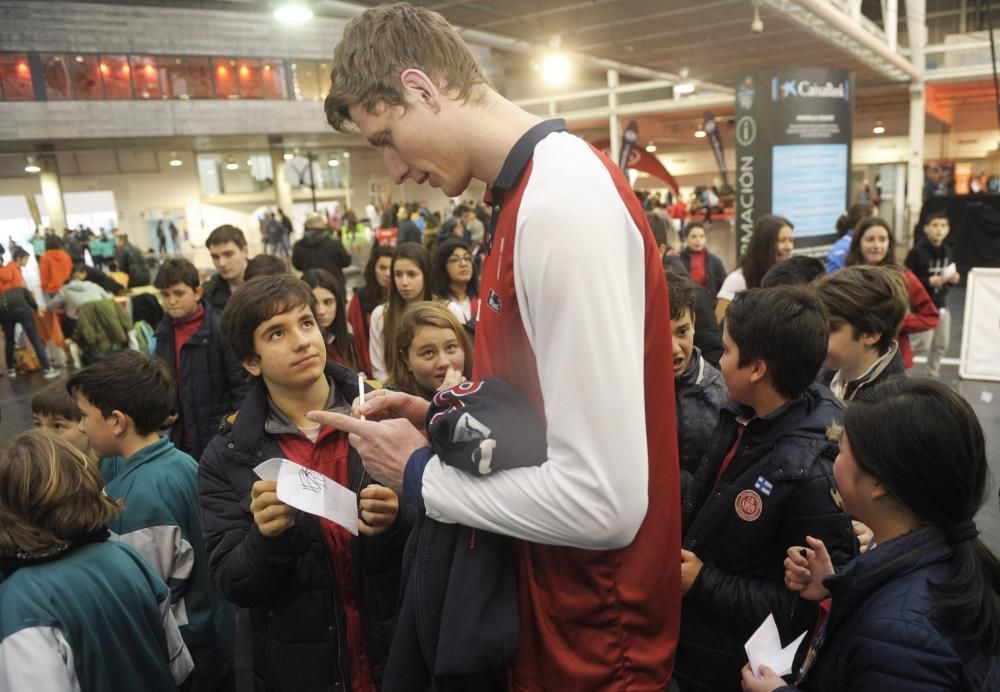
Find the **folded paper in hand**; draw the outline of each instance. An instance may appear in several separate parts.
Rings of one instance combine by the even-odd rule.
[[[279,500],[302,511],[325,518],[345,528],[354,535],[358,536],[358,503],[357,494],[327,477],[287,459],[272,458],[258,465],[253,471],[263,480],[277,481],[277,495]]]
[[[786,647],[782,648],[779,634],[772,613],[767,618],[745,644],[745,648],[753,674],[759,679],[759,670],[761,666],[766,666],[771,669],[779,676],[788,675],[791,671],[796,652],[806,633],[805,631]]]
[[[940,275],[944,279],[949,279],[958,272],[957,265],[953,262],[948,265],[942,268]]]

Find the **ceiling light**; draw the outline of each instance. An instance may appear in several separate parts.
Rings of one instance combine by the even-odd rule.
[[[313,13],[311,9],[302,2],[294,0],[280,5],[274,10],[273,15],[275,19],[283,23],[293,25],[303,24],[313,18]]]
[[[234,160],[230,157],[231,158],[227,159],[226,168],[228,170],[236,170],[239,168],[239,164]]]
[[[40,167],[33,156],[26,156],[26,164],[24,169],[26,173],[36,174],[42,172]]]
[[[344,153],[343,151],[342,157],[345,159],[350,159],[351,155],[350,152],[345,151]]]
[[[881,121],[877,121],[875,126],[872,130],[873,134],[879,135],[884,134],[886,130]]]
[[[544,82],[551,85],[558,86],[564,85],[568,83],[570,74],[570,61],[564,54],[558,53],[554,53],[546,56],[542,63],[542,74]]]
[[[699,129],[695,131],[694,136],[697,138],[702,138],[706,137],[706,133],[703,129],[699,128]]]
[[[695,85],[690,82],[681,82],[683,83],[676,84],[673,88],[674,93],[680,95],[684,95],[693,93],[696,89]]]
[[[247,164],[248,166],[252,166],[252,159],[248,158],[247,160]]]
[[[294,158],[294,154],[290,153],[285,153],[284,155],[283,153],[283,158],[285,161],[289,161],[293,159]]]
[[[171,157],[169,161],[169,165],[173,167],[178,167],[183,165],[183,161],[177,156],[176,152],[171,152]]]
[[[657,149],[654,143],[650,142],[645,148],[645,149],[648,153],[652,153],[656,152]]]
[[[328,165],[331,167],[338,167],[340,164],[339,160],[335,158],[331,157],[328,161]]]

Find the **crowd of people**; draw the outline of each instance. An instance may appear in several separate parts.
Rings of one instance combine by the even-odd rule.
[[[1000,688],[1000,564],[981,540],[973,518],[986,499],[988,468],[983,430],[970,404],[936,378],[909,378],[912,350],[929,338],[931,376],[947,344],[947,289],[961,279],[947,245],[948,218],[929,217],[922,239],[899,266],[891,228],[868,207],[849,209],[829,263],[794,254],[794,221],[770,214],[756,220],[749,246],[731,273],[707,247],[705,222],[693,221],[677,233],[633,193],[620,169],[556,121],[541,121],[492,90],[457,32],[433,11],[398,4],[375,7],[349,22],[337,47],[325,112],[334,129],[356,126],[378,150],[395,181],[428,182],[457,197],[475,177],[490,186],[481,209],[462,205],[428,237],[420,209],[398,207],[376,236],[357,290],[349,294],[342,272],[351,259],[326,219],[307,219],[307,235],[289,251],[252,257],[241,229],[221,225],[205,241],[216,272],[206,282],[191,261],[171,256],[142,280],[119,247],[129,288],[151,283],[163,311],[150,341],[94,354],[93,363],[39,389],[31,404],[36,428],[0,443],[0,688],[16,690],[681,690],[991,690]],[[292,506],[279,481],[259,471],[269,459],[287,459],[357,494],[357,530]],[[53,238],[45,240],[43,298],[79,334],[88,306],[107,304],[109,294]],[[784,644],[804,635],[789,672],[750,668],[744,643],[770,616]],[[0,314],[9,345],[17,323],[33,341],[31,292],[18,284],[0,292]],[[20,256],[0,276],[16,276]]]

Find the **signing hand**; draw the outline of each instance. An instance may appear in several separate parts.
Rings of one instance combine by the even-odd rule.
[[[313,411],[306,414],[309,419],[324,425],[349,433],[349,443],[358,451],[366,468],[375,480],[394,491],[397,495],[402,493],[403,473],[407,462],[414,451],[428,445],[427,440],[409,420],[399,418],[377,421],[357,419],[347,415],[324,411]]]
[[[359,494],[360,501],[359,532],[364,535],[371,536],[378,535],[391,527],[397,516],[399,508],[398,496],[389,488],[378,485],[369,485],[361,490]]]
[[[401,392],[383,389],[379,389],[365,394],[365,407],[361,409],[359,397],[355,399],[352,405],[352,416],[359,418],[363,415],[368,421],[377,421],[398,418],[403,418],[409,421],[418,429],[424,428],[429,402],[421,398]]]
[[[254,483],[251,490],[251,504],[250,508],[255,522],[261,534],[273,538],[283,533],[295,523],[295,509],[278,500],[276,491],[277,481],[265,481],[261,480]]]
[[[785,681],[774,673],[774,671],[766,666],[761,666],[758,672],[761,676],[760,680],[754,676],[749,664],[746,664],[741,671],[741,677],[742,689],[746,692],[771,692],[787,685]]]
[[[785,584],[788,589],[799,593],[802,598],[812,601],[821,601],[830,595],[829,591],[824,587],[822,582],[825,578],[834,574],[834,569],[829,555],[824,543],[818,539],[806,536],[806,541],[809,547],[793,546],[787,550],[788,557],[784,560],[785,574]]]
[[[686,595],[697,578],[703,566],[703,563],[694,552],[681,549],[681,581],[682,595]]]

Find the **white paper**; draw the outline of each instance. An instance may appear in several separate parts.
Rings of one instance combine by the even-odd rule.
[[[790,675],[796,651],[807,633],[805,631],[786,647],[782,648],[779,633],[774,620],[773,614],[769,614],[767,618],[745,644],[745,648],[753,674],[756,678],[760,679],[758,672],[761,666],[766,666],[773,670],[778,676]]]
[[[953,262],[941,269],[941,278],[948,279],[957,273],[957,265]]]
[[[357,494],[329,478],[287,459],[273,458],[258,465],[254,470],[257,475],[264,480],[277,480],[277,499],[295,508],[314,515],[321,516],[342,526],[356,536],[358,535],[358,501]]]

